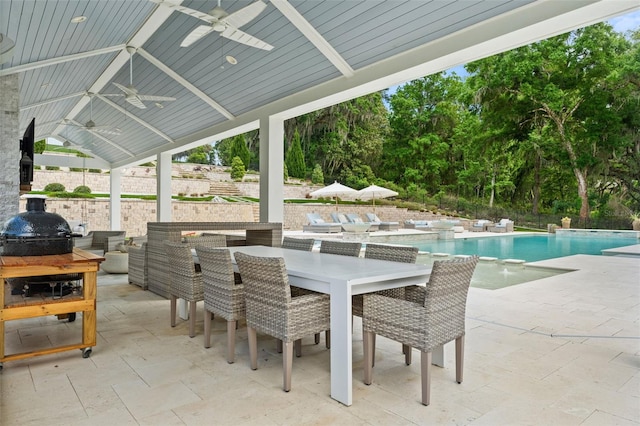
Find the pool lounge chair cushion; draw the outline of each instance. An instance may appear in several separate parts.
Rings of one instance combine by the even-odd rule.
[[[307,213],[307,217],[309,224],[303,226],[303,232],[330,233],[339,233],[342,229],[340,224],[330,223],[325,222],[318,213]]]
[[[379,217],[374,213],[367,213],[366,215],[369,221],[369,222],[373,223],[378,224],[379,230],[392,231],[399,230],[399,222],[391,221],[381,221]]]
[[[361,219],[359,215],[355,214],[348,214],[346,215],[350,223],[366,223],[370,225],[368,229],[368,231],[378,231],[379,229],[379,223],[375,223],[371,221],[366,221],[366,222]]]

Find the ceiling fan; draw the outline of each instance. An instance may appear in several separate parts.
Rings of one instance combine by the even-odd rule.
[[[220,33],[221,36],[240,43],[253,47],[269,51],[273,49],[273,46],[263,41],[240,30],[238,28],[248,23],[257,17],[267,6],[262,0],[258,0],[243,8],[235,12],[229,14],[220,6],[220,0],[218,0],[218,6],[208,13],[204,13],[197,10],[174,4],[164,0],[151,0],[151,1],[205,21],[209,24],[196,27],[180,44],[181,47],[186,47],[210,33],[214,31]]]
[[[92,119],[92,105],[93,93],[87,93],[87,96],[89,96],[90,102],[90,116],[89,120],[83,125],[75,122],[69,119],[63,119],[61,124],[65,125],[80,128],[90,132],[94,132],[102,134],[113,135],[119,135],[123,132],[119,128],[115,127],[105,126],[96,126],[95,122]]]
[[[129,86],[124,86],[118,83],[114,82],[112,83],[125,93],[117,96],[124,96],[126,101],[138,108],[142,109],[146,109],[146,106],[143,101],[159,102],[172,101],[177,99],[173,97],[140,94],[137,89],[133,85],[133,72],[132,57],[136,50],[134,47],[128,46],[126,48],[130,55],[129,61],[130,69],[130,82]]]

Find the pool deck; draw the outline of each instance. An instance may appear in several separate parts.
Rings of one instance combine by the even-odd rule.
[[[213,322],[212,348],[203,348],[203,311],[200,303],[195,338],[188,338],[188,322],[182,321],[174,328],[169,327],[169,301],[127,283],[127,274],[98,274],[98,343],[88,360],[75,351],[6,363],[0,375],[0,424],[48,425],[290,425],[416,425],[439,424],[474,425],[640,425],[640,259],[626,256],[626,248],[620,256],[577,255],[537,262],[540,266],[573,269],[567,273],[496,290],[470,289],[467,306],[464,383],[455,384],[454,350],[450,343],[445,350],[445,368],[433,368],[431,406],[420,405],[420,355],[414,351],[414,364],[406,367],[398,343],[378,337],[372,386],[363,385],[361,320],[355,317],[353,340],[353,406],[346,407],[329,398],[329,352],[310,337],[303,340],[303,356],[294,360],[291,392],[282,392],[282,359],[272,339],[259,335],[258,370],[250,370],[245,325],[238,329],[235,364],[226,364],[226,323],[218,317]],[[81,329],[81,320],[69,323],[50,317],[6,323],[7,352],[27,350],[45,342],[59,343]],[[478,233],[465,233],[465,237],[476,237]],[[640,245],[633,245],[633,250],[640,253]]]

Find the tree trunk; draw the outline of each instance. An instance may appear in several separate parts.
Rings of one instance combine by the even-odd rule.
[[[491,184],[491,191],[489,203],[489,207],[493,207],[495,192],[495,187],[496,175],[495,170],[492,175]]]
[[[539,211],[540,191],[540,179],[541,157],[539,153],[536,153],[536,156],[534,168],[534,181],[532,190],[533,194],[532,199],[532,213],[537,215]]]
[[[580,215],[580,219],[586,223],[586,221],[589,215],[589,208],[588,199],[587,184],[586,171],[574,168],[574,174],[578,182],[578,194],[581,200]]]

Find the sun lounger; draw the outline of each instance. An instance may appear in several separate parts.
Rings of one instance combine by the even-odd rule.
[[[367,221],[367,222],[363,221],[357,214],[346,214],[347,217],[351,223],[368,223],[370,226],[368,230],[371,231],[378,231],[379,229],[379,223],[375,223],[371,221]]]
[[[381,221],[378,216],[374,213],[367,213],[366,215],[369,221],[374,224],[378,224],[379,230],[388,231],[394,231],[399,230],[399,222],[389,221]]]
[[[342,229],[340,224],[330,223],[326,222],[321,218],[319,214],[315,213],[307,213],[307,217],[309,224],[303,226],[303,232],[330,233],[339,233]]]
[[[433,229],[432,224],[433,221],[423,220],[415,220],[409,219],[411,220],[406,220],[404,223],[404,227],[408,229],[416,229],[426,231],[430,231]]]

